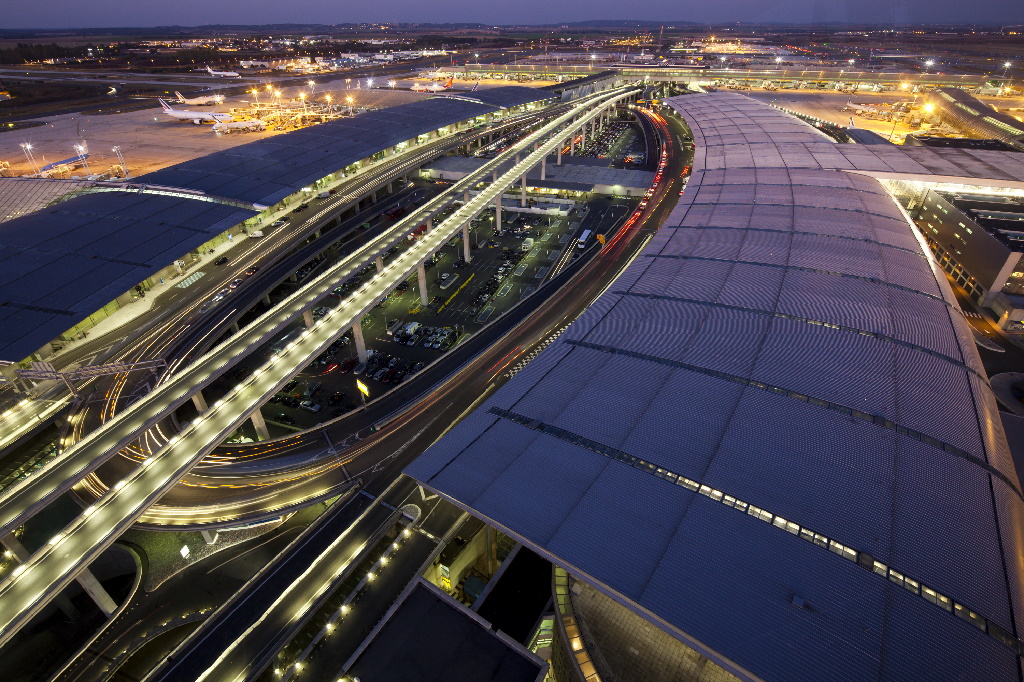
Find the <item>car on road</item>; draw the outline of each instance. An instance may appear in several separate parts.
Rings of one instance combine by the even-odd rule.
[[[284,413],[280,413],[274,417],[272,421],[276,421],[290,425],[296,425],[296,420],[292,417]]]
[[[239,278],[232,280],[229,284],[229,288],[231,289],[235,289],[242,284],[244,280],[240,278]]]
[[[300,205],[295,209],[294,208],[294,212],[301,212],[307,209],[309,205],[307,204],[309,203],[304,203]]]
[[[289,393],[296,388],[298,384],[298,380],[291,380],[281,389],[280,393],[285,393],[285,394]]]
[[[246,277],[253,276],[260,269],[258,266],[253,266],[246,270],[245,273]]]
[[[339,373],[344,374],[352,371],[354,367],[358,364],[358,360],[354,358],[351,358],[339,364],[338,371]]]
[[[275,221],[271,223],[271,227],[280,227],[286,225],[290,220],[286,217]]]
[[[214,261],[214,265],[218,265],[217,266],[226,264],[229,262],[229,258],[226,256],[221,256]]]
[[[224,289],[215,294],[211,300],[216,302],[222,300],[230,293],[230,289]]]

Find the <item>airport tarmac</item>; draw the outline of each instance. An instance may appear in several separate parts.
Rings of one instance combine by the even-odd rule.
[[[74,145],[86,142],[90,153],[89,161],[91,173],[103,172],[119,162],[112,148],[119,145],[132,177],[151,172],[168,166],[280,133],[276,131],[216,134],[209,123],[201,125],[169,118],[157,107],[119,114],[93,115],[78,113],[37,118],[45,125],[0,134],[0,161],[10,162],[12,177],[30,173],[32,169],[20,144],[29,142],[39,167],[77,155]],[[426,98],[432,93],[417,93],[400,89],[402,80],[396,83],[396,88],[366,88],[365,79],[346,79],[339,77],[326,82],[320,81],[312,91],[312,98],[320,102],[329,94],[335,104],[347,105],[347,98],[351,97],[354,110],[364,107],[384,108]],[[245,107],[258,98],[250,95],[229,96],[224,103],[215,107],[172,105],[177,108],[206,112],[226,112],[233,107]],[[281,88],[281,101],[294,100],[298,105],[300,92],[312,90],[293,86]],[[89,171],[79,167],[72,175],[87,176]],[[264,103],[270,95],[264,87],[259,97]],[[364,87],[355,89],[356,80]],[[498,81],[499,86],[510,83]]]
[[[853,95],[836,91],[806,90],[782,90],[772,91],[751,89],[741,93],[755,99],[846,127],[850,125],[851,117],[856,127],[875,132],[887,138],[891,135],[895,142],[901,142],[906,134],[916,132],[926,132],[928,126],[913,128],[908,125],[878,120],[856,115],[854,111],[842,111],[850,102],[862,104],[887,103],[914,101],[915,95],[902,92],[888,92],[878,93],[866,92]],[[980,97],[981,101],[997,107],[1001,110],[1024,107],[1024,97]],[[923,94],[917,94],[917,101],[922,102]],[[1019,116],[1022,112],[1009,112]],[[724,88],[722,92],[730,91]]]

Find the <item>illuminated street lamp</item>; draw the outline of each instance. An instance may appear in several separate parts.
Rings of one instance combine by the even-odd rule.
[[[87,147],[84,143],[74,145],[74,148],[78,154],[86,171],[90,173],[90,168],[86,157],[88,152]]]
[[[353,105],[353,99],[351,96],[347,96],[349,97],[346,97],[346,101],[349,107],[349,115],[353,115],[352,103]]]
[[[116,155],[119,161],[120,166],[125,174],[125,179],[130,180],[131,178],[130,173],[123,156],[122,151],[120,146],[115,146],[111,149]]]
[[[304,113],[308,113],[308,111],[306,102],[307,94],[304,92],[300,92],[299,96],[303,104]]]
[[[315,85],[316,85],[315,81],[311,80],[310,80],[306,83],[311,87],[311,91],[310,95],[311,97],[315,95]]]
[[[390,89],[395,89],[396,85],[396,80],[392,79],[388,81],[388,85],[392,88]]]
[[[330,94],[329,94],[324,97],[327,103],[329,109],[331,105],[332,98]]]
[[[21,143],[20,145],[24,152],[26,157],[31,165],[34,174],[38,175],[40,171],[32,153],[32,145],[29,143]]]

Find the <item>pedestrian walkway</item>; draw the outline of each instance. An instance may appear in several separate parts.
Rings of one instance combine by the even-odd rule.
[[[190,275],[183,280],[174,286],[184,289],[188,287],[197,281],[206,274],[204,271],[199,271]]]

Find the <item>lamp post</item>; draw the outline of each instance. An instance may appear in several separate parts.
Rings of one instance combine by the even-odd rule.
[[[78,154],[82,161],[83,165],[87,172],[91,172],[88,162],[86,157],[88,152],[86,143],[84,143],[74,145],[74,148]]]
[[[34,174],[38,175],[40,171],[32,153],[32,145],[29,143],[21,143],[20,145],[23,151],[33,170]]]
[[[119,161],[119,163],[125,175],[125,179],[130,180],[131,178],[130,173],[123,156],[122,151],[120,146],[113,146],[112,150],[116,155]]]
[[[310,94],[311,98],[315,96],[315,85],[316,85],[315,81],[311,80],[307,81],[307,83],[310,87],[311,89]]]
[[[351,96],[347,96],[346,99],[349,109],[349,116],[353,115],[353,110],[352,106],[353,102],[353,98]]]
[[[394,90],[396,86],[396,80],[392,79],[388,80],[388,84],[392,90]]]

